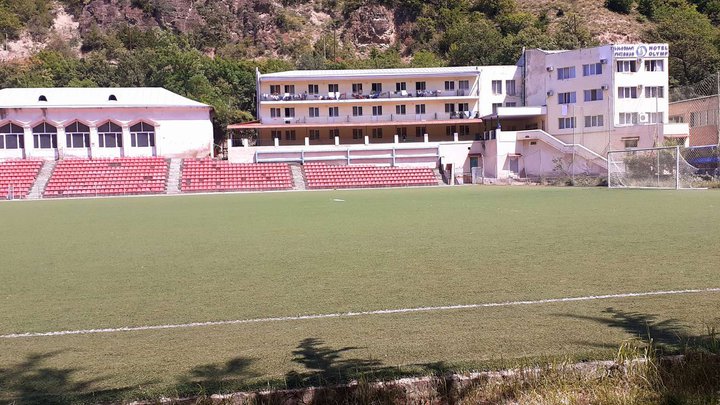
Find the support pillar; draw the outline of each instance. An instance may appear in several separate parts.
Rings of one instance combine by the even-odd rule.
[[[456,131],[453,135],[453,138],[454,142],[458,142],[459,138],[458,134]]]
[[[369,137],[370,136],[366,135],[364,137],[364,143],[365,145],[369,145]]]
[[[424,135],[424,143],[428,143],[429,141],[429,136],[426,132]]]
[[[274,146],[277,147],[279,146],[279,139],[280,138],[276,137],[274,139]]]
[[[399,136],[400,135],[396,134],[394,136],[394,143],[397,144],[399,143]]]
[[[339,136],[335,136],[334,139],[334,143],[336,146],[340,145],[340,140]]]

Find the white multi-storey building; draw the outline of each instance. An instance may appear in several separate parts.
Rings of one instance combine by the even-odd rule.
[[[628,44],[564,51],[525,50],[515,66],[486,66],[408,69],[324,71],[292,71],[257,75],[257,121],[229,126],[233,129],[256,129],[256,136],[248,140],[246,131],[232,140],[229,156],[234,160],[345,160],[349,163],[358,162],[397,164],[447,164],[467,175],[473,167],[482,166],[486,177],[541,176],[564,171],[602,173],[606,166],[604,156],[610,150],[658,145],[669,139],[687,138],[687,124],[668,124],[668,44]]]

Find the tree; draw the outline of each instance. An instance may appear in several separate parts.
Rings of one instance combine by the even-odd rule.
[[[625,14],[629,14],[632,8],[634,0],[605,0],[605,7],[612,11],[619,13]]]
[[[412,60],[409,65],[412,67],[440,67],[445,65],[444,61],[440,57],[433,53],[429,51],[417,51],[413,56]]]
[[[445,53],[451,66],[474,65],[493,65],[501,63],[503,59],[503,46],[497,46],[504,43],[502,35],[492,23],[483,14],[475,12],[468,18],[452,26],[445,34],[439,44],[441,51]]]
[[[5,41],[16,38],[18,33],[22,28],[22,24],[18,17],[12,12],[1,4],[0,5],[0,40],[5,46]]]
[[[588,47],[596,45],[596,41],[593,40],[592,35],[586,26],[583,20],[578,14],[571,13],[564,16],[560,23],[559,31],[555,34],[554,39],[555,44],[558,49],[576,49]]]

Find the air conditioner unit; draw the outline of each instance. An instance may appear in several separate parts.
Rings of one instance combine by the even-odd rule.
[[[554,91],[552,90],[548,91],[547,90],[547,95],[548,97],[552,97],[554,95]]]
[[[604,65],[608,63],[608,60],[606,59],[602,59],[601,58],[600,63]]]
[[[550,72],[554,71],[554,67],[553,66],[549,66],[545,69],[549,72]]]
[[[290,124],[292,121],[292,119],[290,118],[285,118],[284,121],[285,124]]]
[[[649,118],[648,114],[644,113],[640,113],[638,116],[638,121],[641,123],[647,123],[649,119]]]
[[[601,89],[605,91],[609,89],[609,86],[607,85],[603,85],[602,84]]]

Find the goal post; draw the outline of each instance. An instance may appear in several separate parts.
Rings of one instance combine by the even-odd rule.
[[[607,155],[608,188],[640,188],[663,189],[674,189],[693,188],[698,180],[698,169],[689,164],[682,155],[680,146],[672,146],[668,147],[640,148],[613,151],[609,151]]]

